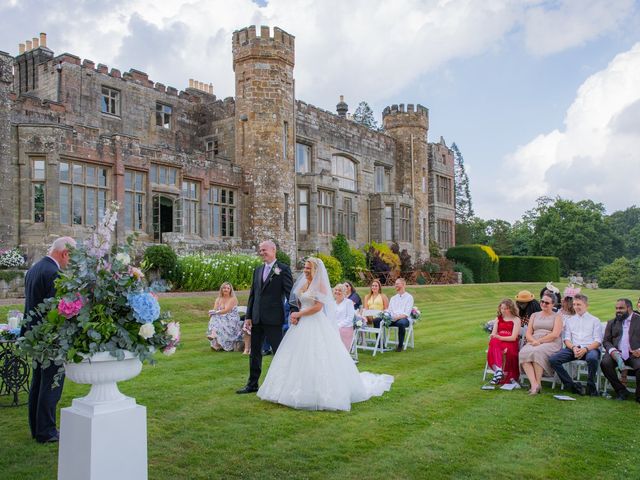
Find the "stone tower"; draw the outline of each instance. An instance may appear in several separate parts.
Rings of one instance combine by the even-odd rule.
[[[243,236],[251,244],[257,244],[260,240],[272,239],[294,259],[296,251],[295,240],[295,158],[294,93],[294,37],[276,27],[271,36],[269,27],[260,26],[260,36],[256,36],[256,26],[233,32],[232,47],[236,94],[235,119],[236,161],[245,171],[246,192],[245,199],[251,198],[243,209]]]
[[[396,191],[401,194],[410,195],[414,198],[413,219],[413,243],[416,251],[423,258],[427,258],[429,241],[428,232],[428,134],[429,122],[428,109],[421,105],[408,104],[405,110],[405,104],[387,106],[383,111],[383,123],[385,131],[396,140],[397,150]]]
[[[10,94],[13,90],[14,77],[13,72],[13,57],[7,53],[0,51],[0,176],[3,182],[3,187],[0,191],[0,225],[7,227],[1,230],[0,243],[4,249],[16,246],[17,240],[18,211],[15,201],[17,189],[16,174],[17,165],[12,155],[13,149],[11,143],[11,107]]]

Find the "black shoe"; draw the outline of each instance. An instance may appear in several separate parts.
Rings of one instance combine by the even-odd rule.
[[[268,356],[273,354],[273,352],[270,348],[269,350],[262,351],[262,356]]]
[[[571,392],[579,395],[583,396],[585,395],[585,391],[583,386],[579,383],[574,383],[571,388]]]
[[[258,387],[255,387],[247,385],[245,387],[241,389],[236,391],[237,394],[246,394],[253,393],[258,391]]]
[[[38,440],[37,439],[38,443],[44,444],[49,443],[54,443],[59,442],[59,436],[56,435],[44,440]]]
[[[594,397],[599,396],[599,394],[596,387],[594,386],[589,385],[588,388],[588,395]]]
[[[615,400],[622,401],[623,401],[627,400],[628,396],[628,392],[626,391],[619,391],[621,392],[617,392],[615,396]]]
[[[397,352],[402,352],[403,350],[403,346],[399,345],[398,345],[395,350]]]
[[[639,403],[640,403],[640,398],[636,398],[636,402]]]

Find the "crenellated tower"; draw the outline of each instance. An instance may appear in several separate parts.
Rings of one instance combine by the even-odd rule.
[[[423,257],[428,257],[428,141],[429,115],[428,109],[422,105],[406,104],[387,106],[383,111],[383,125],[386,132],[396,140],[396,191],[402,194],[411,195],[414,199],[413,224],[413,243],[416,251]]]
[[[261,26],[259,37],[254,26],[233,32],[232,48],[236,95],[235,117],[236,139],[236,161],[245,171],[246,191],[251,199],[244,208],[243,237],[254,243],[270,238],[278,242],[281,248],[294,258],[296,253],[294,204],[295,166],[294,87],[293,71],[295,60],[294,37],[275,26],[272,36],[268,26]]]

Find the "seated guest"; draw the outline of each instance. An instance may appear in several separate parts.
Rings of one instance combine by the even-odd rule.
[[[636,313],[640,315],[640,298],[639,298],[636,305],[637,309],[633,311]]]
[[[535,300],[534,296],[530,291],[524,290],[518,293],[515,298],[518,309],[518,317],[520,318],[522,327],[526,327],[528,323],[531,314],[542,310],[537,300]]]
[[[350,351],[353,339],[354,332],[353,327],[353,322],[355,311],[353,302],[348,298],[346,298],[347,289],[346,284],[339,284],[334,287],[333,293],[336,303],[336,320],[342,341],[348,351]]]
[[[573,307],[573,297],[569,296],[565,296],[562,300],[561,304],[561,308],[559,312],[562,318],[563,326],[568,318],[572,316],[576,313]]]
[[[633,311],[632,302],[628,299],[619,299],[616,303],[616,311],[615,318],[607,323],[603,340],[605,351],[601,363],[602,372],[614,389],[618,400],[625,400],[628,395],[627,390],[618,378],[616,367],[621,371],[627,366],[632,368],[633,372],[637,379],[640,374],[640,315]],[[635,395],[636,401],[640,403],[640,383],[636,382],[636,388]]]
[[[537,395],[541,389],[541,380],[544,372],[551,376],[554,372],[549,362],[549,357],[560,350],[562,346],[561,336],[563,327],[562,315],[553,311],[553,307],[556,303],[555,294],[547,290],[541,298],[540,302],[542,310],[531,315],[526,332],[526,343],[519,352],[519,358],[520,364],[528,378],[531,386],[528,394]]]
[[[344,284],[347,289],[346,298],[350,299],[353,303],[356,310],[361,308],[362,304],[362,300],[356,291],[352,283],[348,281],[344,282]]]
[[[212,349],[217,351],[221,350],[230,351],[234,351],[234,345],[240,336],[242,331],[242,327],[237,309],[238,302],[232,286],[229,282],[225,282],[220,286],[219,294],[214,305],[214,309],[209,311],[210,317],[207,333],[207,337],[210,341]]]
[[[389,305],[389,301],[386,295],[382,294],[382,287],[380,281],[376,279],[377,280],[373,280],[370,286],[370,292],[365,296],[363,304],[363,309],[368,310],[376,310],[383,311],[387,309]],[[373,321],[373,317],[367,317],[367,321],[369,322]]]
[[[602,327],[599,319],[588,312],[588,297],[582,294],[577,294],[573,299],[573,304],[576,314],[566,320],[563,333],[564,348],[551,356],[550,363],[567,389],[574,393],[584,395],[585,391],[581,384],[573,381],[562,364],[578,359],[586,361],[588,366],[588,393],[592,396],[598,396],[597,386],[595,382],[600,353],[599,348],[602,343]]]
[[[514,302],[510,299],[503,299],[499,305],[496,318],[490,338],[487,359],[488,364],[493,371],[494,375],[490,383],[495,385],[509,383],[513,381],[517,381],[519,377],[518,356],[518,350],[519,344],[518,339],[521,328],[520,318],[517,315],[517,310]]]
[[[396,348],[396,352],[402,352],[406,328],[410,326],[410,316],[414,303],[412,295],[406,292],[406,282],[404,278],[398,278],[395,282],[395,289],[397,293],[393,296],[389,302],[387,310],[392,315],[392,321],[390,326],[398,328],[398,344]],[[380,326],[381,318],[374,319],[374,325],[377,329]]]
[[[543,298],[544,294],[548,292],[554,294],[555,298],[556,298],[556,302],[553,306],[553,311],[555,312],[559,311],[561,307],[560,296],[560,291],[557,287],[553,285],[550,280],[543,288],[540,293],[540,297],[538,298]]]

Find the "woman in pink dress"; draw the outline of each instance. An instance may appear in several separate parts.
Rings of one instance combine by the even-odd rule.
[[[515,303],[510,299],[503,299],[499,305],[496,320],[491,334],[487,356],[487,360],[490,367],[494,371],[494,375],[490,383],[495,385],[500,384],[510,383],[519,379],[519,363],[518,359],[519,347],[519,343],[518,339],[521,327],[520,319],[517,315],[517,309]]]

